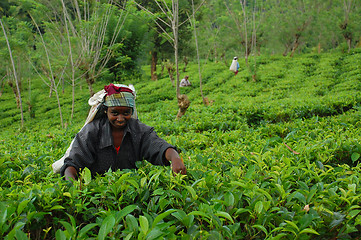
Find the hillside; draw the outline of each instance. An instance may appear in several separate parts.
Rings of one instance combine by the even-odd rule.
[[[35,117],[31,119],[29,111],[25,112],[25,129],[20,129],[20,114],[10,88],[6,85],[0,98],[0,164],[0,236],[9,238],[54,239],[84,238],[119,239],[329,239],[358,239],[361,228],[360,185],[361,127],[361,51],[357,48],[349,54],[328,53],[297,56],[293,58],[279,56],[257,57],[257,82],[252,81],[252,76],[242,60],[240,71],[236,77],[224,63],[202,62],[203,92],[212,104],[204,107],[200,93],[197,64],[192,62],[180,76],[189,75],[192,86],[180,90],[190,98],[191,104],[185,116],[176,122],[177,104],[175,99],[176,91],[165,73],[158,81],[150,81],[149,66],[143,67],[143,78],[125,82],[134,84],[137,91],[137,110],[141,121],[155,128],[159,135],[180,149],[188,170],[187,176],[172,176],[169,168],[157,167],[144,162],[139,163],[139,169],[120,171],[90,180],[85,173],[79,182],[70,185],[52,173],[50,164],[62,156],[76,133],[82,126],[87,115],[89,93],[85,84],[78,83],[74,119],[70,122],[71,100],[71,86],[66,86],[64,94],[60,93],[61,105],[66,128],[60,128],[59,112],[55,97],[49,98],[49,90],[38,78],[23,84],[23,105],[30,99]],[[108,82],[98,81],[94,89],[99,90]]]

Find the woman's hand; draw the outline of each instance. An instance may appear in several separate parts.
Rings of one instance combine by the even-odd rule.
[[[65,180],[70,181],[72,180],[70,179],[76,180],[77,176],[77,170],[72,166],[70,166],[66,168],[64,172],[64,174]]]
[[[175,174],[180,173],[185,175],[187,172],[187,171],[182,159],[180,157],[178,153],[175,149],[171,148],[168,148],[165,153],[165,156],[167,160],[171,162],[172,170]]]

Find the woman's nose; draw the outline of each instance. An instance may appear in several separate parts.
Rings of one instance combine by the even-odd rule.
[[[121,114],[119,114],[117,118],[118,121],[123,121],[124,120],[124,116]]]

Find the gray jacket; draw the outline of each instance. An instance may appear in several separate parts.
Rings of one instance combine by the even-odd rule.
[[[86,167],[90,169],[92,175],[105,173],[110,168],[114,171],[118,169],[132,169],[136,168],[135,162],[140,161],[144,159],[155,165],[171,165],[165,158],[165,151],[169,148],[177,149],[168,143],[157,135],[153,128],[146,125],[135,119],[130,119],[126,127],[123,140],[118,155],[114,146],[110,123],[107,118],[101,118],[87,124],[76,136],[71,150],[68,157],[64,159],[64,164],[61,170],[61,174],[63,177],[65,169],[69,166],[75,167],[78,172]]]

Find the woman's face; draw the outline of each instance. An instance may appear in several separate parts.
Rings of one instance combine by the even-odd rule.
[[[108,107],[107,114],[107,116],[112,126],[113,127],[117,129],[122,129],[126,127],[127,123],[131,117],[132,113],[132,108],[128,107],[123,107],[117,106],[119,107]]]

